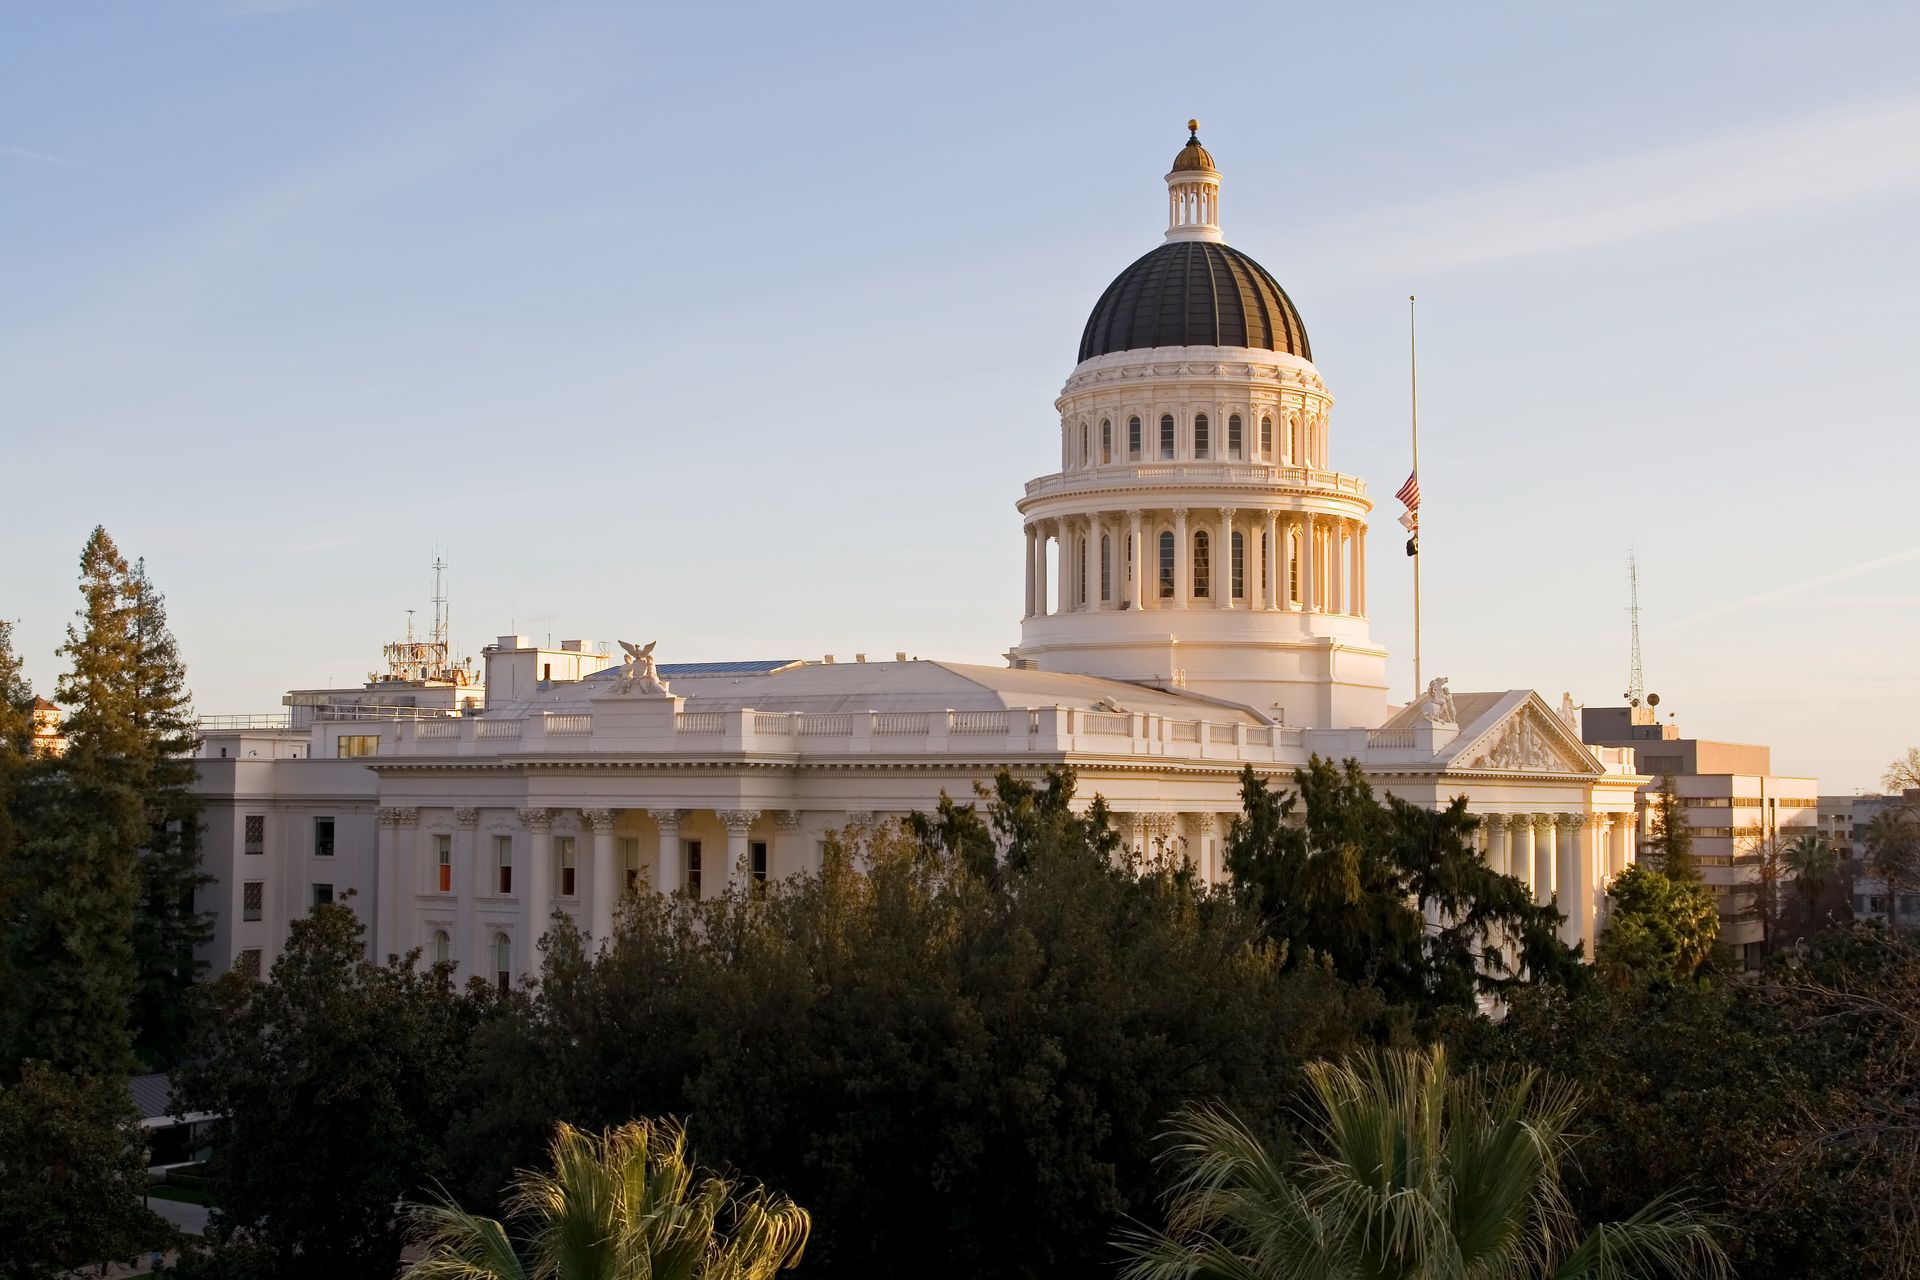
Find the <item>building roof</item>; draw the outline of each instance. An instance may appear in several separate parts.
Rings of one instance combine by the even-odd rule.
[[[1312,360],[1310,346],[1300,313],[1271,275],[1252,258],[1229,246],[1204,240],[1181,240],[1164,244],[1136,260],[1115,278],[1098,300],[1083,331],[1078,360],[1116,352],[1168,346],[1208,346],[1270,349]]]
[[[915,659],[903,662],[788,663],[769,670],[770,663],[711,663],[661,664],[660,673],[692,711],[721,711],[748,708],[765,712],[958,711],[1057,706],[1094,710],[1106,703],[1123,710],[1260,725],[1267,722],[1251,710],[1177,690],[1166,690],[1091,676]],[[557,683],[521,701],[489,708],[490,717],[510,718],[547,710],[590,710],[591,700],[621,676],[617,667],[577,682]]]
[[[1213,159],[1197,138],[1197,119],[1189,119],[1190,138],[1176,156],[1172,166],[1172,172],[1217,172]]]
[[[36,712],[47,711],[57,711],[59,707],[45,698],[36,696],[32,705],[32,710]]]

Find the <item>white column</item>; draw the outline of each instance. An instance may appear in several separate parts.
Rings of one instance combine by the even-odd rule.
[[[1367,616],[1367,561],[1365,543],[1367,528],[1363,523],[1356,527],[1354,554],[1355,558],[1355,572],[1358,585],[1357,588],[1355,613],[1359,616]]]
[[[1505,814],[1483,814],[1481,820],[1485,835],[1484,861],[1493,872],[1504,874],[1508,866],[1507,848],[1508,836]]]
[[[687,812],[679,809],[653,809],[648,811],[657,824],[659,833],[656,860],[654,887],[658,892],[670,895],[679,893],[684,885],[680,846],[681,823]]]
[[[728,885],[730,889],[747,885],[750,879],[749,854],[749,834],[752,823],[760,816],[756,810],[722,810],[717,812],[728,833],[727,868]]]
[[[1507,873],[1530,887],[1534,884],[1534,862],[1535,834],[1534,821],[1531,815],[1508,815],[1508,862]]]
[[[1301,608],[1303,612],[1319,612],[1316,596],[1316,522],[1312,513],[1306,513],[1301,516],[1299,557],[1301,582],[1300,586]]]
[[[1177,507],[1174,511],[1175,557],[1175,595],[1173,606],[1180,609],[1188,608],[1192,588],[1191,557],[1187,527],[1187,510]]]
[[[531,972],[535,966],[538,940],[548,931],[551,912],[553,866],[551,825],[555,810],[545,808],[519,809],[519,817],[529,836],[529,855],[523,884],[517,877],[515,886],[521,899],[520,961],[524,972]]]
[[[1219,548],[1216,554],[1216,594],[1214,603],[1216,608],[1229,609],[1233,608],[1232,555],[1232,540],[1234,509],[1222,508],[1219,512]]]
[[[477,830],[479,814],[478,808],[459,808],[454,811],[456,827],[453,838],[453,889],[456,896],[456,914],[455,935],[450,951],[462,979],[485,972],[476,948],[475,922],[475,900],[483,880],[479,863]]]
[[[1035,535],[1033,525],[1025,525],[1025,550],[1026,554],[1025,573],[1025,593],[1023,605],[1023,620],[1031,618],[1035,615],[1035,588],[1036,582],[1035,559]]]
[[[1266,556],[1263,540],[1263,523],[1256,517],[1250,521],[1243,533],[1245,548],[1245,596],[1249,612],[1264,609],[1266,592],[1265,584]]]
[[[1141,510],[1133,509],[1129,511],[1132,562],[1129,587],[1133,610],[1144,609],[1144,581],[1146,574],[1147,551],[1142,539]]]
[[[1056,594],[1056,612],[1062,614],[1070,612],[1073,608],[1071,578],[1071,530],[1065,517],[1055,520],[1057,547],[1057,560],[1058,580]]]
[[[375,963],[382,963],[395,951],[394,940],[397,932],[398,894],[395,867],[399,859],[397,831],[400,809],[382,806],[377,811],[377,832],[375,893],[373,905],[372,952]]]
[[[801,829],[802,813],[797,810],[780,810],[773,813],[776,830],[775,840],[769,851],[769,876],[773,876],[776,867],[816,872],[820,869],[812,866],[810,861],[800,858],[799,834]]]
[[[1277,513],[1269,512],[1265,524],[1267,548],[1268,569],[1264,600],[1265,608],[1271,610],[1278,609],[1283,598],[1286,557],[1284,543],[1285,534],[1279,522]]]
[[[1035,559],[1036,580],[1034,610],[1035,616],[1047,616],[1049,593],[1047,548],[1048,536],[1045,523],[1036,521],[1034,527],[1036,536]]]
[[[1567,946],[1580,947],[1587,936],[1584,920],[1591,908],[1590,868],[1582,865],[1582,837],[1585,814],[1570,813],[1557,815],[1558,843],[1556,861],[1556,884],[1559,908],[1567,917],[1561,928],[1561,939]]]
[[[590,936],[594,941],[605,942],[612,938],[615,912],[621,893],[621,874],[617,862],[614,829],[615,812],[610,809],[589,809],[581,811],[583,820],[592,830],[592,844]]]
[[[1090,518],[1089,548],[1094,567],[1089,595],[1092,606],[1097,612],[1116,608],[1120,589],[1118,567],[1112,555],[1115,548],[1102,544],[1111,542],[1104,513],[1095,513]]]
[[[1543,906],[1552,904],[1555,888],[1555,826],[1553,815],[1537,814],[1532,817],[1535,839],[1533,888],[1535,903]]]
[[[1608,877],[1621,875],[1627,867],[1627,851],[1631,821],[1631,815],[1617,813],[1610,816],[1608,827]]]

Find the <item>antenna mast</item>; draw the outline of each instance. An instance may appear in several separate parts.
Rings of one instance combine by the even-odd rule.
[[[1629,557],[1630,586],[1631,654],[1629,685],[1625,695],[1630,707],[1639,708],[1645,700],[1645,693],[1641,650],[1637,577],[1637,560],[1634,551],[1630,550]]]

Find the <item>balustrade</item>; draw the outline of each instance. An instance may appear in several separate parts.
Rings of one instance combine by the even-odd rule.
[[[724,731],[723,717],[722,713],[712,712],[675,712],[675,730],[676,734],[695,735],[718,735]]]
[[[949,731],[950,735],[1003,735],[1009,732],[1010,717],[1007,711],[953,711]]]
[[[872,712],[871,733],[877,736],[926,736],[930,733],[929,713],[893,712]]]

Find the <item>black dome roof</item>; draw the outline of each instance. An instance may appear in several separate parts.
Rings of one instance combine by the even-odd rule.
[[[1311,361],[1309,340],[1298,311],[1270,274],[1249,256],[1223,244],[1198,239],[1165,243],[1129,265],[1104,292],[1088,319],[1079,349],[1079,361],[1108,353],[1164,346],[1210,346],[1260,348],[1287,352]]]

